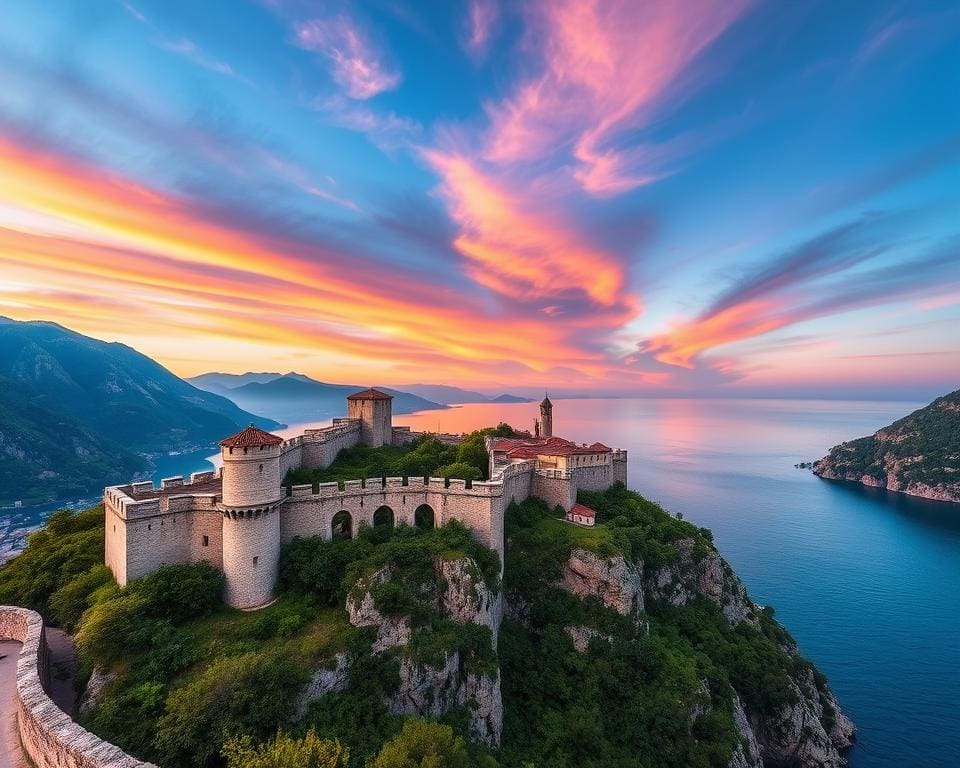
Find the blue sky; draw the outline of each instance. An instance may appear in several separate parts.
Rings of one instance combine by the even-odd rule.
[[[476,386],[622,393],[925,397],[956,388],[960,350],[960,8],[949,2],[515,2],[164,2],[96,0],[82,3],[10,3],[0,38],[0,313],[19,319],[51,319],[98,337],[130,343],[186,376],[209,369],[295,368],[327,380],[411,382],[426,379]]]

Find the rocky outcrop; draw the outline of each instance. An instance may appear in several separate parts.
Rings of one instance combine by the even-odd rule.
[[[915,496],[941,501],[960,503],[960,389],[935,401],[869,436],[849,441],[832,448],[828,455],[812,464],[813,472],[824,479],[845,480]]]
[[[843,768],[848,763],[841,753],[854,743],[855,730],[851,722],[840,712],[832,693],[822,694],[815,685],[812,671],[808,669],[798,680],[790,680],[798,703],[781,707],[775,715],[762,718],[755,715],[750,716],[750,724],[760,746],[760,752],[765,766],[776,768],[794,766],[815,766],[819,768]],[[832,718],[826,716],[825,703],[833,714]]]
[[[580,548],[573,548],[563,568],[560,586],[582,598],[596,595],[605,606],[615,610],[622,615],[634,615],[644,610],[643,586],[641,573],[642,565],[636,565],[627,562],[623,556],[603,558],[588,550]]]
[[[688,538],[673,543],[678,554],[670,564],[651,569],[629,563],[621,556],[602,558],[586,550],[574,549],[565,564],[560,586],[581,597],[595,596],[623,616],[659,602],[681,608],[697,598],[706,598],[717,605],[731,627],[744,622],[759,629],[759,609],[748,597],[745,587],[729,566],[712,547]],[[847,764],[842,752],[851,746],[855,737],[855,727],[841,711],[829,689],[817,685],[812,668],[798,664],[799,671],[788,682],[795,694],[796,702],[772,714],[752,712],[737,692],[733,691],[733,721],[740,737],[729,762],[730,768],[840,768]],[[586,652],[592,638],[600,635],[594,628],[572,624],[564,628],[578,652]],[[691,724],[711,710],[711,696],[706,680],[702,680],[699,694],[690,711]],[[792,640],[784,639],[780,651],[791,656],[798,656],[799,652]]]
[[[372,649],[374,653],[380,653],[390,648],[405,645],[409,642],[411,633],[409,617],[386,617],[376,608],[372,591],[378,585],[387,581],[392,577],[389,568],[382,568],[357,584],[347,597],[346,607],[351,625],[358,627],[377,627],[377,633]]]
[[[675,561],[645,574],[644,584],[649,600],[664,602],[677,607],[686,605],[696,597],[703,596],[717,604],[732,626],[746,620],[756,626],[756,608],[749,599],[744,585],[715,550],[699,551],[691,538],[675,542],[677,557]]]
[[[390,711],[399,714],[440,717],[456,707],[466,707],[469,714],[471,738],[489,745],[498,745],[502,731],[503,711],[499,673],[480,674],[468,668],[467,660],[456,650],[445,653],[440,663],[429,663],[417,658],[409,649],[413,629],[407,616],[386,617],[376,608],[373,593],[377,586],[391,580],[393,573],[387,568],[382,568],[359,582],[348,596],[346,608],[352,625],[358,627],[377,627],[377,634],[372,646],[372,653],[396,652],[400,662],[399,686],[384,701]],[[446,618],[458,624],[474,623],[489,628],[494,648],[503,612],[502,595],[493,593],[483,581],[479,568],[471,558],[437,558],[432,562],[439,587],[429,598],[437,610]]]
[[[350,657],[348,653],[343,652],[336,655],[331,661],[331,665],[315,670],[310,681],[304,689],[296,703],[296,719],[301,719],[306,713],[310,703],[329,693],[343,691],[348,688],[350,676]]]
[[[502,729],[503,711],[499,675],[477,675],[466,671],[459,654],[454,652],[445,655],[442,663],[437,666],[420,663],[408,656],[401,657],[400,672],[400,686],[387,701],[388,710],[396,714],[441,717],[453,708],[466,706],[469,712],[471,738],[489,745],[499,745]]]
[[[104,690],[109,683],[116,678],[117,674],[115,671],[108,671],[99,666],[94,666],[79,702],[79,706],[78,711],[81,718],[85,716],[96,707]]]

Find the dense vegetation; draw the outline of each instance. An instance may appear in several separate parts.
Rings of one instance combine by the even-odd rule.
[[[649,579],[657,570],[714,555],[710,533],[676,517],[630,490],[617,486],[603,493],[580,493],[580,500],[597,511],[597,528],[571,526],[536,498],[508,508],[506,562],[502,586],[498,558],[456,521],[427,532],[402,525],[363,527],[353,540],[298,539],[283,548],[278,601],[257,612],[241,612],[221,603],[222,574],[206,564],[165,567],[121,590],[103,564],[103,508],[54,514],[45,528],[31,535],[27,550],[0,569],[0,601],[30,606],[75,634],[84,674],[109,674],[99,701],[82,719],[87,727],[132,753],[168,768],[292,768],[306,764],[326,768],[550,768],[689,767],[726,766],[738,739],[731,717],[735,689],[750,711],[764,715],[797,700],[791,678],[809,670],[808,662],[783,650],[793,643],[766,608],[755,621],[731,627],[716,604],[701,597],[680,608],[647,601],[645,613],[624,617],[593,598],[582,600],[557,586],[572,548],[581,546],[603,557],[623,556]],[[402,656],[433,665],[455,649],[470,672],[500,675],[505,714],[502,749],[494,751],[466,742],[468,712],[454,709],[440,723],[390,714],[383,701],[397,689]],[[512,609],[501,628],[497,653],[487,627],[455,624],[439,610],[437,596],[445,587],[437,562],[471,558],[475,581],[504,594]],[[318,480],[393,474],[399,461],[418,467],[453,458],[450,447],[425,438],[408,449],[348,450]],[[410,644],[373,654],[374,629],[350,626],[343,604],[368,589],[384,617],[408,617],[412,630]],[[325,695],[300,711],[296,700],[311,675],[345,651],[350,657],[348,690]],[[585,652],[576,651],[568,629],[581,626],[593,635]],[[385,568],[391,577],[381,582],[370,578]],[[470,437],[482,449],[482,432]]]
[[[284,481],[285,485],[308,484],[316,485],[323,482],[340,482],[344,480],[391,477],[438,477],[471,480],[485,479],[488,471],[488,457],[484,442],[485,436],[511,437],[517,434],[509,425],[502,423],[498,426],[471,432],[459,445],[450,445],[442,442],[432,435],[424,435],[408,446],[384,446],[376,448],[359,445],[340,451],[335,461],[329,467],[316,469],[299,469],[290,471]]]
[[[912,483],[951,489],[960,497],[960,389],[942,397],[877,432],[873,435],[846,442],[832,448],[829,455],[815,464],[815,471],[855,479],[865,476],[873,477],[882,484],[893,483],[905,488]],[[888,473],[895,465],[894,476],[888,478]]]
[[[507,766],[678,766],[726,766],[738,738],[731,720],[733,687],[755,712],[769,712],[796,699],[787,677],[808,663],[782,651],[779,645],[793,642],[766,609],[756,628],[745,622],[732,629],[716,604],[699,597],[683,608],[648,604],[644,616],[622,616],[593,598],[581,600],[556,585],[572,547],[585,547],[605,556],[621,554],[634,563],[642,561],[645,574],[677,560],[679,539],[694,540],[694,559],[712,550],[709,532],[672,517],[659,506],[620,486],[603,493],[581,494],[580,500],[596,510],[603,527],[591,531],[560,523],[540,500],[531,499],[508,510],[505,588],[509,603],[524,607],[525,623],[507,620],[501,628],[499,648],[506,719],[501,760]],[[566,627],[585,626],[595,633],[585,654],[576,652]],[[697,709],[702,679],[709,684],[710,706]]]

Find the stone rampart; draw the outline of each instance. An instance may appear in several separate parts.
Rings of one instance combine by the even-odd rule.
[[[143,762],[126,754],[118,747],[102,740],[84,729],[55,705],[46,692],[48,681],[47,647],[43,621],[39,614],[23,608],[0,605],[0,638],[14,640],[23,643],[17,663],[16,688],[18,731],[25,752],[37,768],[157,768],[152,764]]]

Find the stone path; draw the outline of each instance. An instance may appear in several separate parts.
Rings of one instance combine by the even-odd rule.
[[[48,693],[56,705],[73,718],[76,714],[77,695],[74,686],[78,666],[75,646],[71,637],[61,630],[46,627],[46,635],[48,650],[48,658],[50,666],[50,689]]]
[[[15,692],[16,680],[16,665],[22,643],[11,640],[0,640],[0,655],[5,655],[0,661],[0,768],[27,768],[28,764],[21,748],[17,726],[17,712]]]

